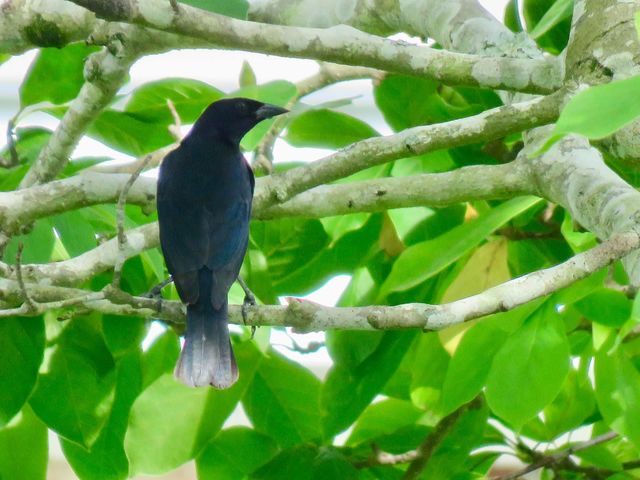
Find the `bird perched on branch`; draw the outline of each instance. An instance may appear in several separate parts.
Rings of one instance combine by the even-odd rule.
[[[199,118],[177,148],[166,156],[160,168],[157,192],[157,203],[161,246],[167,267],[172,276],[181,300],[187,305],[187,326],[184,345],[175,370],[176,377],[189,386],[211,385],[216,388],[228,388],[238,379],[238,370],[231,346],[227,322],[227,293],[238,275],[248,244],[249,224],[254,184],[253,174],[240,150],[239,144],[244,135],[262,120],[285,113],[286,109],[245,98],[231,98],[212,103]]]

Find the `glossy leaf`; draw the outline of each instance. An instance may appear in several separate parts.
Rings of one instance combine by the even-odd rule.
[[[23,264],[32,263],[48,263],[51,257],[55,240],[55,236],[49,220],[45,218],[36,221],[33,228],[29,233],[17,236],[12,238],[6,247],[4,259],[10,263],[15,263],[16,255],[19,245],[21,242],[23,246],[22,261]]]
[[[39,368],[43,358],[45,340],[44,335],[44,323],[42,317],[25,318],[21,317],[11,317],[0,320],[0,427],[5,425],[20,411],[27,400],[36,383]]]
[[[30,404],[36,414],[53,430],[63,437],[85,448],[89,448],[96,440],[108,417],[113,404],[115,381],[115,367],[113,359],[105,344],[94,318],[84,317],[77,317],[67,325],[51,347],[52,351],[47,370],[40,375],[36,389],[30,399]],[[53,398],[65,399],[65,402],[51,402]]]
[[[536,39],[540,37],[564,20],[571,17],[573,9],[573,0],[556,0],[529,33],[532,39]]]
[[[138,352],[133,352],[119,360],[117,367],[116,391],[113,406],[108,420],[95,443],[87,450],[67,440],[61,439],[61,445],[66,458],[78,477],[82,480],[120,480],[128,477],[129,469],[129,464],[123,445],[128,422],[130,408],[142,389],[141,360]]]
[[[576,94],[564,107],[553,131],[552,136],[546,144],[544,148],[548,147],[563,136],[570,133],[576,133],[595,140],[604,138],[614,133],[635,119],[640,115],[640,76],[637,75],[626,79],[616,80],[606,84],[591,87]]]
[[[286,139],[291,145],[299,147],[341,148],[357,141],[380,135],[370,125],[354,117],[343,113],[330,110],[322,109],[318,110],[310,110],[295,117],[288,125]]]
[[[385,384],[395,371],[400,363],[416,334],[412,332],[387,331],[383,333],[375,348],[369,353],[352,363],[340,363],[336,362],[329,372],[323,386],[321,402],[324,432],[328,436],[332,436],[345,429],[355,421],[361,413],[382,390]]]
[[[525,321],[524,325],[509,337],[494,357],[487,380],[486,393],[487,402],[494,413],[518,428],[534,416],[555,398],[561,389],[569,369],[569,347],[562,321],[554,312],[553,304],[547,303],[545,307],[538,310]]]
[[[273,458],[278,451],[277,445],[274,440],[267,436],[245,427],[234,427],[223,431],[210,442],[206,446],[196,459],[198,478],[204,478],[234,480],[241,480]]]
[[[22,108],[42,102],[49,102],[55,104],[61,104],[69,101],[76,97],[84,82],[83,70],[86,57],[91,53],[97,51],[98,47],[89,47],[82,43],[68,44],[63,48],[44,48],[40,49],[20,87],[20,103]]]
[[[47,427],[38,418],[27,405],[6,427],[0,429],[0,478],[10,480],[43,480],[47,479],[48,448]]]
[[[621,327],[630,317],[632,309],[632,303],[622,292],[604,288],[597,290],[575,303],[575,307],[588,319],[606,326],[613,327]]]
[[[389,293],[414,287],[435,275],[475,247],[489,234],[516,216],[537,204],[540,200],[533,197],[520,197],[506,202],[498,206],[476,219],[463,224],[434,239],[418,243],[406,249],[398,258],[394,264],[391,272],[381,287],[380,300],[384,299]]]
[[[607,424],[615,431],[625,436],[635,444],[636,448],[640,448],[640,424],[637,420],[640,416],[640,374],[632,362],[625,354],[621,347],[611,351],[605,346],[596,353],[595,362],[595,370],[596,398],[599,409]],[[608,341],[609,347],[613,340],[611,335]]]
[[[433,412],[436,408],[440,399],[443,384],[450,362],[450,355],[443,347],[437,333],[431,332],[420,336],[413,359],[413,363],[411,387],[411,399],[415,405],[422,409]]]
[[[261,354],[251,342],[243,342],[235,345],[234,349],[240,373],[239,381],[228,390],[216,390],[209,387],[191,388],[177,382],[171,373],[162,375],[137,398],[131,410],[128,429],[125,438],[125,450],[130,463],[130,474],[160,474],[171,470],[197,456],[208,441],[216,435],[245,392],[248,384],[252,383],[255,371],[260,364]]]
[[[170,126],[174,121],[167,103],[170,99],[180,117],[182,123],[187,124],[194,122],[209,104],[223,97],[224,93],[207,83],[187,78],[166,78],[161,80],[147,83],[137,88],[132,92],[129,100],[126,105],[125,110],[136,118],[146,122],[152,122]]]
[[[180,0],[180,2],[211,12],[220,14],[240,19],[246,19],[249,5],[248,0]]]
[[[317,441],[321,438],[319,401],[320,391],[320,382],[313,374],[298,364],[286,359],[272,350],[261,363],[250,386],[242,400],[244,409],[256,430],[273,438],[281,447],[286,448],[301,442]]]
[[[470,401],[481,391],[484,386],[494,357],[505,341],[508,335],[504,330],[500,329],[496,321],[487,320],[477,323],[464,334],[449,364],[442,387],[442,395],[440,401],[443,416],[450,413],[462,405]]]
[[[403,427],[413,425],[423,415],[423,411],[414,406],[411,402],[404,400],[390,398],[379,402],[371,404],[366,408],[360,416],[346,442],[346,446],[354,446],[362,443],[369,442],[380,436],[390,434]]]

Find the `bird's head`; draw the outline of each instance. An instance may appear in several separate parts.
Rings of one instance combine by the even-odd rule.
[[[218,138],[239,144],[243,136],[247,133],[257,124],[263,120],[288,112],[288,110],[281,107],[246,98],[231,98],[219,100],[213,103],[208,107],[197,120],[189,135],[197,135],[206,138]]]

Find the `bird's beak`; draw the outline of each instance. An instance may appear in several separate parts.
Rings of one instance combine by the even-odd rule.
[[[288,112],[290,110],[274,105],[269,104],[265,104],[256,110],[255,115],[258,120],[262,120],[283,114]]]

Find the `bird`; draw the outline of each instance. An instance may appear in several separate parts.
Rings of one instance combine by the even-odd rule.
[[[250,215],[255,182],[252,170],[240,150],[240,142],[244,135],[261,121],[288,112],[285,108],[246,98],[226,98],[212,103],[205,109],[176,149],[167,154],[160,166],[157,187],[157,207],[161,250],[180,299],[186,306],[186,326],[185,340],[174,373],[177,379],[190,387],[211,386],[218,389],[228,388],[238,380],[238,371],[229,336],[227,295],[231,286],[238,276],[248,244]]]

